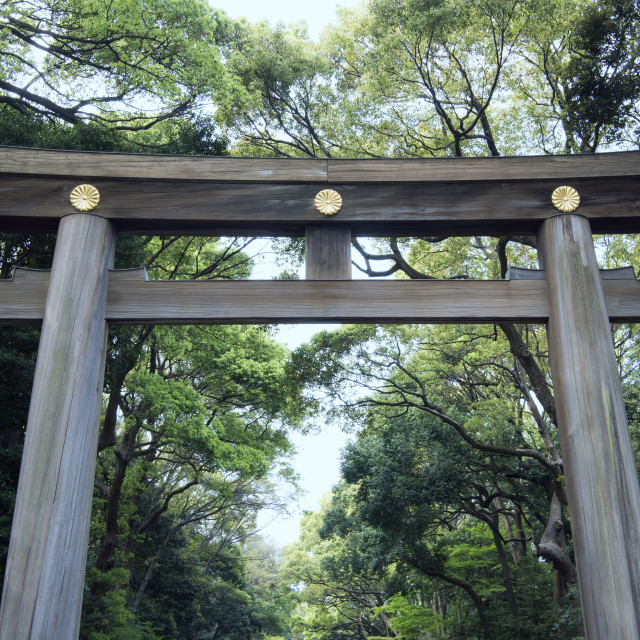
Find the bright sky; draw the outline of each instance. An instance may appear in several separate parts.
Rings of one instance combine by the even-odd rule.
[[[293,467],[300,477],[300,486],[303,492],[296,505],[290,505],[290,517],[278,516],[271,511],[261,511],[258,522],[263,537],[273,544],[281,547],[297,540],[299,536],[300,519],[304,511],[314,511],[318,509],[322,495],[330,490],[332,486],[338,482],[340,473],[339,469],[341,449],[350,438],[336,426],[315,425],[314,432],[309,434],[292,433],[290,437],[297,450],[297,454],[291,462]],[[307,341],[318,331],[336,329],[339,325],[334,324],[318,325],[281,325],[276,339],[292,349]]]
[[[293,467],[300,477],[300,486],[303,492],[296,505],[290,505],[290,517],[275,516],[273,512],[263,511],[259,516],[258,524],[261,529],[261,535],[271,543],[281,547],[298,540],[300,520],[304,511],[314,511],[318,509],[322,495],[330,490],[332,486],[338,482],[340,474],[339,470],[341,450],[350,438],[336,426],[315,425],[314,432],[306,435],[295,433],[291,434],[291,438],[297,450],[297,454],[291,462]],[[287,346],[292,350],[311,339],[314,334],[320,331],[337,329],[340,325],[332,324],[306,324],[304,325],[280,325],[276,339]]]
[[[309,35],[312,39],[317,40],[323,28],[337,19],[336,8],[341,7],[349,7],[358,5],[361,0],[342,0],[338,2],[323,0],[266,0],[209,0],[210,4],[215,8],[224,10],[230,17],[235,18],[245,17],[251,22],[266,20],[273,24],[278,22],[293,23],[303,20],[307,23]]]

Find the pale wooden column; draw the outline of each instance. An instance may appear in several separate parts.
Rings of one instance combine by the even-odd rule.
[[[305,230],[305,257],[306,279],[351,279],[351,229],[347,227],[307,226]]]
[[[563,214],[544,221],[538,236],[543,253],[550,303],[548,338],[569,507],[587,640],[634,640],[640,638],[640,491],[609,323],[588,220],[576,214]]]
[[[114,255],[115,235],[111,223],[99,216],[79,213],[64,217],[60,222],[47,299],[36,367],[0,614],[0,639],[5,640],[72,640],[78,638],[96,457],[99,416],[102,397],[106,339],[105,309],[108,271]]]

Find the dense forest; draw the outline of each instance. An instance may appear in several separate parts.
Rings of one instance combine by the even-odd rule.
[[[584,635],[544,326],[348,326],[320,334],[291,354],[268,326],[138,326],[110,328],[81,630],[82,640],[294,640],[577,639]],[[43,148],[173,154],[308,157],[430,157],[565,154],[640,149],[640,2],[634,0],[370,0],[347,11],[314,43],[302,27],[232,20],[202,0],[0,0],[0,144]],[[509,266],[538,267],[535,236],[354,240],[354,265],[370,277],[504,279]],[[288,463],[293,452],[290,434],[328,420],[355,435],[342,454],[342,475],[317,512],[305,514],[297,543],[277,550],[257,534],[257,511],[284,508],[297,480]],[[169,237],[119,237],[115,267],[145,266],[153,279],[249,279],[259,250],[251,238]],[[4,569],[39,333],[35,327],[0,327],[0,559]],[[635,325],[612,326],[634,448],[640,448],[640,336]],[[2,233],[0,237],[0,278],[10,278],[14,267],[49,268],[56,237]],[[640,244],[635,236],[596,237],[602,267],[640,266]],[[300,241],[274,241],[283,277],[293,277],[304,256]]]

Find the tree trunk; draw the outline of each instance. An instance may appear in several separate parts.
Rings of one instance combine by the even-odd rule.
[[[116,455],[116,468],[110,489],[105,525],[105,530],[96,561],[96,568],[101,571],[105,570],[114,550],[119,528],[118,523],[122,488],[125,480],[126,474],[134,453],[137,438],[141,425],[136,418],[135,424],[129,431],[125,433]]]
[[[433,591],[433,604],[432,606],[434,613],[438,615],[440,619],[438,620],[437,625],[438,633],[441,638],[445,638],[446,634],[445,626],[443,622],[446,616],[447,599],[445,590],[441,589],[440,591]]]
[[[175,532],[179,529],[181,525],[178,525],[173,527],[165,537],[159,547],[157,548],[155,553],[148,566],[144,576],[136,593],[133,603],[133,612],[137,611],[137,609],[148,585],[151,577],[161,555]]]
[[[519,562],[523,559],[526,554],[527,546],[526,538],[522,521],[522,515],[519,509],[514,509],[515,532],[517,540],[517,545],[518,551],[516,554],[519,558]]]
[[[510,571],[502,540],[499,533],[499,522],[498,515],[494,513],[492,516],[493,525],[491,528],[500,563],[506,599],[511,616],[518,631],[518,637],[520,637],[520,619],[510,574]]]
[[[117,456],[117,464],[109,492],[107,511],[105,522],[105,531],[100,546],[95,565],[98,570],[103,571],[107,568],[107,564],[113,553],[118,532],[118,520],[122,486],[124,482],[129,461],[121,456]]]
[[[445,574],[439,571],[434,571],[430,572],[424,572],[428,575],[439,578],[444,581],[463,589],[470,597],[474,604],[478,613],[480,624],[482,631],[483,637],[487,640],[491,637],[489,622],[485,612],[486,608],[486,605],[482,598],[480,598],[471,585],[464,581]]]
[[[576,569],[565,550],[566,544],[564,530],[564,523],[562,519],[562,503],[557,493],[554,492],[551,503],[548,523],[540,539],[537,550],[539,556],[543,557],[552,562],[554,569],[554,592],[553,599],[556,610],[561,605],[570,585],[576,583],[578,578]]]
[[[499,516],[505,531],[505,537],[508,542],[509,549],[515,564],[519,564],[523,558],[525,550],[524,543],[524,537],[521,522],[520,525],[520,531],[516,528],[515,536],[508,516],[505,512],[505,505],[500,496],[495,497],[495,504],[499,511]],[[515,510],[514,515],[514,520],[519,513]]]

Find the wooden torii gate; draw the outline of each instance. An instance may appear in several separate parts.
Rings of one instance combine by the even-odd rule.
[[[101,401],[107,324],[159,323],[388,322],[547,322],[552,372],[585,624],[589,640],[637,640],[640,636],[640,492],[610,331],[609,321],[640,321],[640,284],[633,278],[600,278],[591,233],[640,232],[640,152],[578,156],[510,158],[397,160],[317,160],[202,158],[45,151],[0,147],[0,231],[58,232],[51,272],[18,271],[12,280],[0,282],[0,323],[43,323],[0,615],[0,640],[72,640],[78,636]],[[535,233],[544,263],[542,279],[493,281],[350,281],[350,236],[498,235]],[[214,281],[148,282],[143,270],[111,271],[116,234],[306,236],[307,281]],[[70,205],[70,193],[80,184],[89,182],[99,191],[100,203],[84,213]],[[334,215],[321,215],[314,203],[317,193],[330,187],[342,195],[342,209]],[[554,208],[550,195],[564,184],[575,188],[582,202],[576,211],[566,195],[568,213]],[[92,197],[81,193],[79,207]]]

